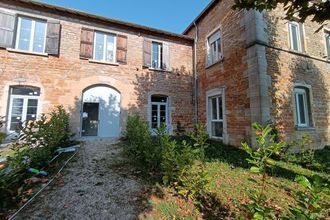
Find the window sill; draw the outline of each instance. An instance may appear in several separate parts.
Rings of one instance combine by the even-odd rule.
[[[17,49],[7,48],[7,51],[17,53],[32,55],[47,57],[48,57],[48,53],[42,53],[30,51],[21,50]]]
[[[300,131],[315,131],[316,130],[315,127],[307,127],[297,126],[296,124],[295,129],[295,130]]]
[[[92,63],[105,64],[106,65],[119,66],[119,63],[112,62],[102,61],[91,59],[89,59],[89,62]]]
[[[224,61],[224,58],[223,58],[218,61],[212,64],[206,66],[205,69],[208,69]]]
[[[149,67],[148,69],[153,71],[166,72],[171,72],[168,70],[161,69]]]

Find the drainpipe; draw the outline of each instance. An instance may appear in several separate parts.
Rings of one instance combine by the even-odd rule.
[[[194,22],[195,30],[194,48],[193,64],[194,64],[193,70],[194,80],[194,122],[195,124],[198,123],[198,92],[197,85],[198,87],[197,80],[198,80],[197,75],[197,51],[198,33],[198,27],[196,24],[196,22]]]

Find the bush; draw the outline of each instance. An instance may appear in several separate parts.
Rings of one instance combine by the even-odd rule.
[[[11,148],[14,152],[13,156],[8,156],[8,164],[10,168],[10,172],[0,171],[0,211],[3,211],[16,202],[18,195],[17,189],[23,184],[25,178],[32,175],[27,173],[27,168],[32,167],[37,169],[46,168],[48,164],[48,162],[52,157],[56,148],[69,145],[71,135],[69,131],[69,114],[65,111],[63,107],[59,106],[50,113],[48,119],[45,114],[41,116],[40,120],[27,122],[20,130],[19,138],[15,142],[11,144]]]

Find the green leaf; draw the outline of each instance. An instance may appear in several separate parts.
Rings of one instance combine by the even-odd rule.
[[[250,168],[250,171],[253,173],[260,173],[261,172],[260,168],[253,166]]]
[[[295,181],[301,185],[301,186],[306,187],[310,189],[312,188],[310,181],[304,176],[300,175],[296,177],[295,180]]]

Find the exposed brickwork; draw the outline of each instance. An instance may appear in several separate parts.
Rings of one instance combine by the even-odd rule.
[[[134,111],[140,113],[145,119],[147,116],[148,96],[152,93],[169,95],[171,102],[170,114],[174,131],[178,121],[183,126],[187,128],[191,127],[193,121],[192,88],[192,42],[165,37],[161,38],[156,36],[140,34],[131,30],[115,28],[68,17],[45,13],[3,4],[0,7],[7,8],[13,8],[19,11],[27,11],[32,14],[60,20],[62,28],[61,35],[60,53],[59,57],[51,56],[47,57],[14,52],[4,49],[0,49],[0,69],[1,73],[0,88],[0,115],[7,115],[9,87],[13,85],[27,85],[41,87],[41,94],[42,112],[46,113],[56,105],[62,105],[72,113],[72,130],[78,134],[80,130],[80,122],[81,100],[83,90],[91,85],[105,84],[117,89],[121,94],[121,124],[124,129],[128,112]],[[127,57],[127,64],[119,66],[94,63],[79,58],[80,42],[81,27],[99,28],[128,36]],[[170,62],[172,71],[167,72],[150,70],[142,68],[143,62],[143,37],[147,37],[169,43],[170,51]]]
[[[310,135],[316,147],[322,147],[330,143],[330,61],[326,62],[326,49],[325,45],[324,30],[314,33],[319,27],[319,25],[310,21],[306,21],[303,26],[304,34],[304,40],[303,42],[305,50],[304,54],[296,54],[289,52],[290,48],[289,41],[288,24],[284,17],[283,12],[278,9],[265,15],[265,19],[267,22],[270,39],[270,44],[278,49],[268,48],[266,53],[268,66],[268,73],[272,78],[272,87],[271,91],[272,97],[272,112],[276,126],[282,136],[286,140],[295,140],[300,139],[305,132]],[[301,83],[311,86],[311,108],[313,127],[309,129],[299,129],[295,128],[295,106],[293,94],[294,83]],[[303,55],[312,56],[307,58]]]

